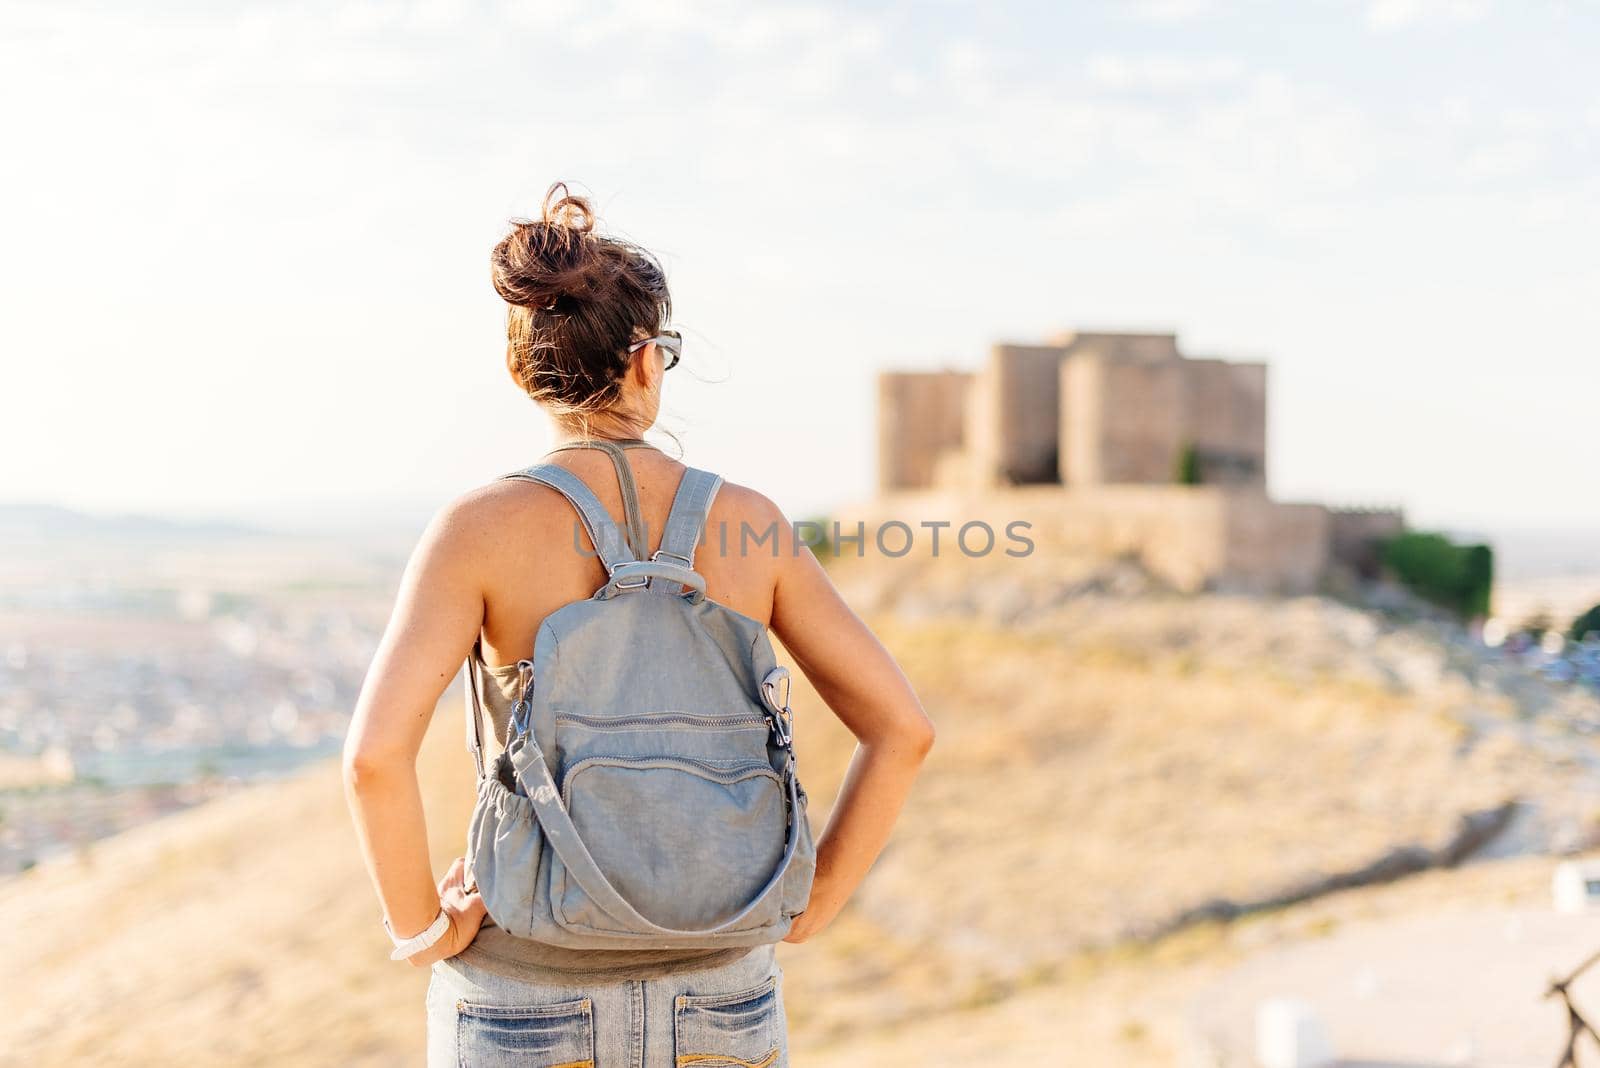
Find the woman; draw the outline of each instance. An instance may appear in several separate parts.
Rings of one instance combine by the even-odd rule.
[[[344,779],[362,847],[398,955],[433,972],[427,998],[429,1064],[590,1065],[594,1068],[694,1064],[785,1064],[787,1033],[775,946],[680,950],[570,950],[511,936],[492,924],[460,858],[434,883],[414,761],[436,704],[465,657],[472,656],[501,747],[518,681],[516,660],[528,656],[541,622],[557,608],[592,595],[607,577],[565,499],[550,488],[520,480],[500,480],[462,495],[434,516],[407,566],[391,621],[362,688],[345,750]],[[677,363],[680,339],[666,328],[671,304],[662,269],[644,249],[596,233],[591,205],[558,183],[549,190],[540,220],[519,220],[492,253],[493,285],[508,304],[508,366],[513,378],[551,417],[558,448],[548,457],[586,482],[613,517],[625,514],[618,475],[631,474],[652,549],[685,466],[640,440],[657,418],[665,372]],[[824,929],[845,903],[881,850],[934,735],[931,725],[894,660],[844,602],[777,506],[755,490],[727,483],[714,499],[698,561],[708,598],[765,624],[859,742],[818,847],[812,894],[784,940],[801,943]],[[775,530],[780,543],[740,553],[743,524],[756,533]]]

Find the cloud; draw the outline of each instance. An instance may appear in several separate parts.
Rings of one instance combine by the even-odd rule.
[[[1378,32],[1390,32],[1424,24],[1447,22],[1455,23],[1480,21],[1490,13],[1491,5],[1490,0],[1370,0],[1366,10],[1365,21],[1368,28]]]
[[[876,54],[884,44],[879,22],[849,10],[813,4],[750,5],[723,0],[618,0],[608,4],[584,5],[572,0],[502,0],[498,9],[502,17],[518,27],[563,32],[562,44],[590,50],[626,39],[694,39],[704,41],[720,55],[737,61],[789,56],[798,47],[840,56]]]
[[[1244,72],[1238,61],[1221,57],[1204,59],[1158,54],[1135,55],[1102,54],[1090,57],[1086,66],[1086,72],[1091,82],[1108,89],[1169,92],[1223,84],[1239,80]]]
[[[1135,0],[1125,6],[1125,14],[1138,21],[1159,24],[1171,24],[1189,21],[1211,14],[1217,8],[1213,0]]]

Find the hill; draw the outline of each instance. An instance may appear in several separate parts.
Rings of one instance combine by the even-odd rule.
[[[1036,1063],[1044,1049],[1073,1049],[1069,1064],[1170,1064],[1177,1053],[1180,992],[1240,949],[1237,932],[1287,929],[1323,903],[1283,908],[1397,855],[1414,859],[1389,874],[1458,861],[1462,819],[1508,814],[1473,846],[1477,856],[1522,855],[1582,846],[1594,837],[1596,747],[1580,724],[1600,720],[1591,699],[1499,676],[1426,624],[1398,626],[1329,600],[1169,595],[1119,571],[1065,586],[984,586],[984,594],[917,570],[888,575],[839,567],[840,582],[902,662],[940,728],[940,739],[896,836],[854,905],[821,939],[781,949],[797,1065],[966,1063],[980,1049],[989,1063]],[[361,867],[335,764],[329,761],[288,782],[253,788],[129,832],[0,884],[0,959],[28,996],[10,998],[0,1034],[0,1064],[415,1064],[427,973],[389,962],[375,899]],[[436,713],[420,763],[436,867],[458,854],[473,794],[454,689]],[[802,766],[820,829],[852,740],[803,685],[795,693]],[[1261,908],[1263,920],[1215,922]]]

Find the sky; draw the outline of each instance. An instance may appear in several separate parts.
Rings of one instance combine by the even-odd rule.
[[[1404,506],[1413,525],[1470,530],[1600,531],[1596,470],[1600,318],[1600,4],[1447,0],[1244,2],[773,4],[729,1],[87,4],[7,0],[0,16],[0,501],[45,501],[91,510],[266,518],[427,514],[466,490],[536,460],[551,441],[547,423],[504,372],[504,308],[489,285],[488,254],[512,217],[532,212],[557,178],[595,198],[604,227],[655,250],[667,266],[686,354],[668,380],[663,424],[684,443],[686,460],[761,490],[798,518],[871,493],[875,471],[874,376],[884,368],[977,367],[994,341],[1029,341],[1065,329],[1175,330],[1186,354],[1269,362],[1269,489],[1279,499]]]

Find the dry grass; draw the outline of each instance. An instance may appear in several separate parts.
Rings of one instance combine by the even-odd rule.
[[[1423,693],[1350,667],[1345,651],[1330,649],[1308,669],[1270,633],[1224,640],[1226,626],[1249,636],[1249,604],[1218,600],[1215,613],[1139,602],[1096,618],[1076,609],[1005,626],[974,619],[875,617],[874,626],[901,660],[940,728],[940,739],[897,835],[853,906],[822,939],[781,949],[797,1065],[990,1063],[1169,1064],[1179,1041],[1172,1009],[1207,967],[1260,937],[1316,937],[1340,918],[1320,905],[1226,928],[1199,928],[1149,948],[1126,948],[1125,936],[1216,895],[1257,895],[1312,873],[1363,863],[1399,842],[1437,840],[1452,831],[1457,813],[1535,789],[1559,790],[1572,771],[1507,741],[1466,746],[1457,705],[1476,697],[1444,683]],[[253,788],[96,845],[81,858],[45,865],[0,885],[8,1011],[0,1026],[0,1064],[418,1064],[427,972],[392,963],[333,764],[321,764],[289,783]],[[437,867],[458,853],[474,790],[454,700],[438,711],[420,763]],[[795,693],[804,773],[819,830],[853,742],[803,685]]]

